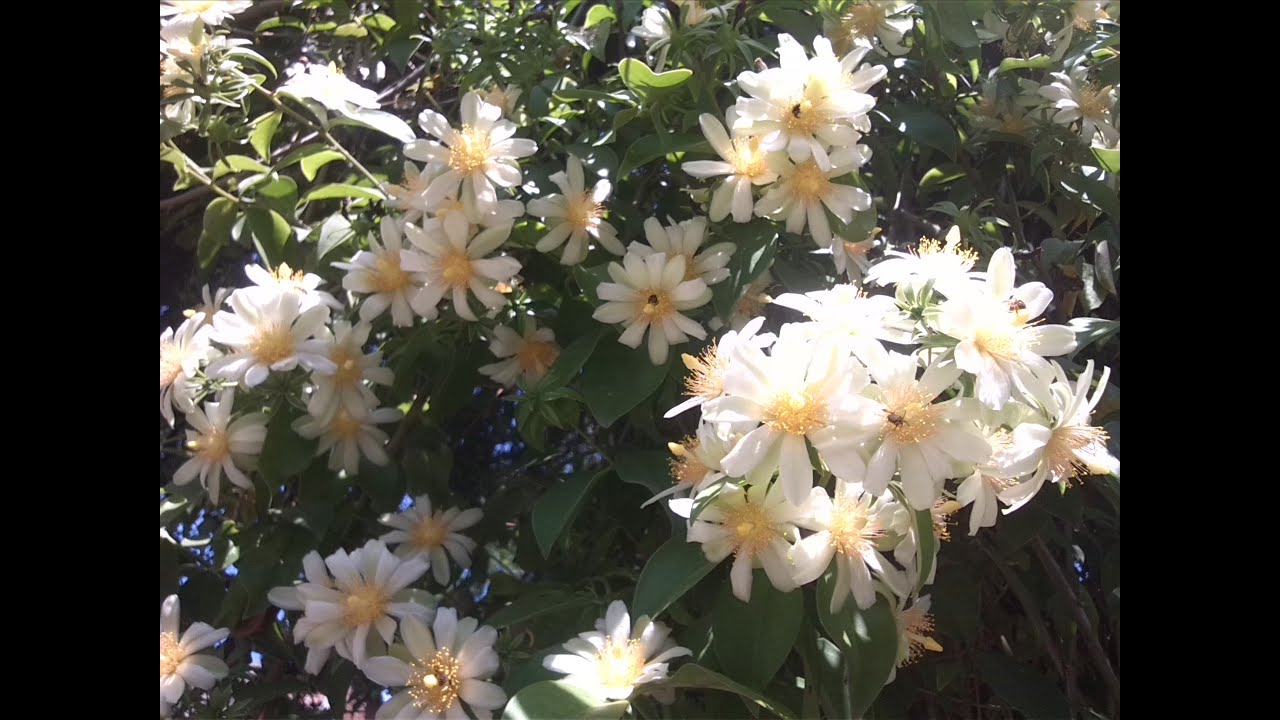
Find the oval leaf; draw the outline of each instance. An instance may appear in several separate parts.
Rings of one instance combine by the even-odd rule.
[[[602,720],[621,717],[628,707],[628,701],[606,702],[564,680],[536,682],[522,689],[511,698],[503,711],[502,720]]]
[[[380,191],[370,188],[341,183],[333,183],[314,188],[302,199],[306,202],[339,198],[355,198],[373,200],[383,200],[384,196]]]
[[[597,349],[585,366],[580,383],[580,388],[590,410],[598,422],[604,427],[608,427],[649,397],[661,384],[667,373],[667,365],[653,366],[644,348],[634,350],[620,343],[614,337],[605,337],[600,341],[604,344]],[[670,355],[675,356],[679,350],[673,349]],[[627,382],[618,382],[619,378],[626,378]]]
[[[544,557],[550,557],[550,551],[563,532],[573,521],[594,484],[603,473],[587,472],[580,472],[553,486],[536,502],[532,511],[532,524],[534,536]]]
[[[878,596],[876,604],[866,610],[860,610],[852,598],[848,598],[840,613],[834,614],[829,611],[834,581],[834,572],[829,572],[819,582],[816,595],[817,609],[822,626],[846,655],[849,672],[848,682],[852,717],[862,717],[882,690],[896,664],[899,636],[895,618],[888,599],[882,595]]]
[[[673,537],[665,543],[651,556],[641,573],[635,588],[631,610],[633,616],[647,615],[654,618],[695,585],[716,566],[705,559],[700,544],[687,542],[683,537]]]
[[[720,667],[729,675],[754,688],[762,689],[782,665],[794,645],[803,620],[803,593],[794,591],[785,593],[774,588],[764,571],[757,569],[755,573],[750,601],[745,604],[733,595],[730,583],[726,582],[713,610],[713,648]]]

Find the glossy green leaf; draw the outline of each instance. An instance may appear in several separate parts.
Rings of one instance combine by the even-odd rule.
[[[393,18],[383,13],[375,13],[364,18],[362,21],[366,28],[383,32],[389,32],[394,30],[397,24]]]
[[[745,603],[733,595],[731,584],[726,581],[713,608],[713,648],[720,670],[753,688],[763,689],[785,661],[795,644],[804,616],[803,592],[797,591],[784,593],[774,588],[763,569],[756,569],[754,575],[750,601]]]
[[[384,196],[379,190],[342,183],[332,183],[312,189],[302,200],[306,202],[340,198],[354,198],[372,200],[383,200]]]
[[[706,560],[699,544],[687,542],[683,537],[673,537],[656,550],[645,565],[637,582],[630,608],[633,616],[647,615],[654,618],[699,582],[715,565]]]
[[[923,188],[945,184],[959,179],[965,177],[966,173],[962,167],[952,163],[948,163],[929,169],[922,178],[919,186]]]
[[[250,144],[264,162],[270,162],[272,140],[280,124],[283,115],[283,111],[276,111],[265,116],[258,121],[250,135]]]
[[[296,181],[286,176],[278,176],[273,180],[257,188],[257,199],[259,203],[287,218],[292,218],[297,205],[298,189]]]
[[[629,146],[618,168],[618,176],[624,176],[632,170],[671,153],[694,151],[710,151],[710,145],[702,135],[680,134],[654,134],[643,136]]]
[[[284,217],[274,210],[259,208],[252,208],[246,211],[246,224],[252,233],[260,252],[272,267],[282,261],[285,247],[293,230]]]
[[[550,390],[563,387],[573,380],[594,351],[604,329],[598,327],[578,337],[563,349],[544,377],[535,387],[539,390]]]
[[[911,531],[916,540],[916,565],[918,572],[915,582],[915,588],[916,592],[923,588],[932,573],[938,549],[938,540],[933,527],[933,518],[931,510],[914,511],[913,523]],[[897,500],[905,507],[911,507],[905,495],[899,486],[895,485],[890,487]]]
[[[236,219],[239,207],[238,203],[220,197],[213,200],[205,210],[202,230],[197,249],[198,262],[203,269],[209,267],[217,257],[219,252],[230,237],[231,229]]]
[[[1054,62],[1051,57],[1044,55],[1038,55],[1025,59],[1012,57],[1003,59],[999,65],[998,72],[1002,74],[1016,70],[1023,69],[1043,70],[1054,66]]]
[[[1120,322],[1096,317],[1077,317],[1070,320],[1069,325],[1076,333],[1077,346],[1071,355],[1073,356],[1089,345],[1099,341],[1119,331]]]
[[[545,615],[575,608],[583,608],[597,604],[591,596],[567,592],[560,589],[551,589],[534,587],[486,618],[484,623],[498,630]]]
[[[305,178],[309,181],[314,181],[320,168],[331,162],[344,159],[341,153],[327,149],[322,149],[302,158],[300,162],[300,167]]]
[[[1105,171],[1116,174],[1120,173],[1120,149],[1107,149],[1094,147],[1092,150],[1100,165]]]
[[[959,145],[959,139],[955,129],[946,119],[932,111],[923,110],[908,112],[895,118],[896,128],[921,144],[941,151],[949,157],[955,160]]]
[[[599,4],[590,8],[585,21],[583,25],[583,29],[590,28],[602,22],[609,21],[616,21],[616,15],[612,9],[608,6],[603,4]]]
[[[724,240],[735,243],[736,247],[727,267],[730,272],[729,278],[712,287],[712,305],[721,319],[727,321],[746,287],[763,274],[773,262],[778,247],[778,228],[776,224],[764,219],[757,218],[746,224],[723,224],[713,239],[708,239],[707,244]]]
[[[651,396],[667,375],[667,365],[654,366],[650,361],[647,349],[643,344],[636,350],[621,344],[610,332],[601,338],[599,346],[584,367],[579,387],[593,416],[604,427],[608,427]],[[671,355],[679,352],[679,348],[672,348]],[[627,382],[618,382],[624,377]]]
[[[876,604],[866,610],[860,610],[852,597],[848,597],[840,612],[834,614],[829,611],[835,577],[834,571],[830,571],[818,582],[816,599],[819,620],[827,633],[844,652],[847,658],[849,693],[852,717],[862,717],[882,690],[896,664],[899,636],[893,609],[885,596],[879,594]]]
[[[564,680],[535,682],[516,693],[509,701],[502,714],[502,720],[602,720],[620,718],[630,705],[625,701],[606,702]]]
[[[655,494],[671,487],[673,483],[670,466],[670,455],[661,451],[647,450],[625,450],[618,453],[613,463],[618,474],[624,482],[640,485]]]
[[[1057,683],[1030,668],[1026,662],[991,652],[979,652],[976,659],[977,667],[982,678],[998,696],[1029,718],[1068,718],[1072,716],[1070,705]]]
[[[656,74],[641,60],[634,58],[627,58],[618,63],[619,74],[625,84],[633,93],[642,98],[646,98],[655,93],[669,90],[679,86],[687,81],[692,75],[692,70],[685,68],[675,69]]]
[[[936,14],[943,37],[962,48],[973,48],[979,46],[980,42],[973,24],[964,3],[944,0],[940,2],[934,2],[929,5]]]
[[[594,485],[603,473],[582,471],[554,485],[544,493],[534,505],[532,513],[532,525],[535,538],[544,557],[550,557],[551,549],[564,532],[573,522]]]
[[[314,239],[317,243],[316,259],[321,260],[336,248],[344,244],[354,237],[354,231],[349,220],[341,214],[336,214],[327,218],[309,235],[309,239]]]
[[[736,694],[752,702],[786,720],[794,720],[795,714],[779,703],[744,685],[702,666],[692,663],[685,663],[666,680],[652,685],[670,688],[698,688],[725,691]],[[642,690],[647,688],[641,686]]]
[[[216,162],[211,177],[215,180],[234,172],[243,172],[266,173],[270,172],[270,168],[254,159],[243,155],[229,155]]]
[[[293,429],[292,423],[302,414],[287,406],[271,416],[259,463],[259,471],[274,485],[279,485],[289,478],[302,472],[306,469],[316,454],[317,445],[315,441],[303,438]]]

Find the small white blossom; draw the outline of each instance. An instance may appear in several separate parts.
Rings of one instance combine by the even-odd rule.
[[[614,283],[603,282],[598,285],[597,294],[606,303],[594,311],[593,318],[604,323],[627,325],[618,342],[633,348],[638,348],[647,330],[649,358],[655,366],[666,362],[670,345],[685,342],[690,336],[705,340],[706,333],[702,326],[681,313],[705,305],[711,298],[711,291],[700,278],[686,280],[686,264],[683,256],[669,257],[661,252],[642,257],[634,253],[627,253],[622,264],[609,263],[608,272]]]
[[[646,616],[639,616],[633,626],[625,604],[619,599],[610,604],[604,618],[597,620],[594,632],[583,632],[562,646],[572,654],[549,654],[543,661],[544,668],[567,675],[567,681],[604,700],[621,700],[630,697],[636,686],[666,679],[669,660],[693,654],[691,650],[676,645],[667,626]]]
[[[180,602],[177,595],[170,595],[163,601],[160,616],[160,717],[167,717],[173,704],[179,701],[188,684],[202,690],[210,690],[218,680],[225,678],[230,673],[227,664],[218,657],[197,652],[221,643],[231,632],[226,628],[216,629],[203,622],[195,622],[179,636],[180,620]]]
[[[380,523],[394,529],[378,538],[389,545],[399,544],[395,554],[403,559],[421,555],[429,560],[434,579],[443,586],[448,584],[450,576],[448,558],[452,557],[463,569],[471,567],[471,555],[478,546],[475,541],[460,532],[482,520],[483,512],[475,507],[464,510],[454,507],[442,511],[434,511],[428,494],[414,498],[414,505],[401,513],[383,515],[379,519]]]

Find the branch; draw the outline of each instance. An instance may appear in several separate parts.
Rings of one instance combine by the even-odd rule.
[[[222,197],[238,204],[241,202],[240,199],[224,190],[213,182],[194,161],[182,151],[181,151],[171,139],[164,144],[178,154],[183,160],[184,164],[191,173],[204,185],[214,192]]]
[[[329,130],[281,102],[275,93],[271,92],[255,82],[252,86],[265,96],[278,109],[321,134],[334,150],[341,154],[348,162],[371,182],[376,189],[383,183],[377,178],[333,137]]]

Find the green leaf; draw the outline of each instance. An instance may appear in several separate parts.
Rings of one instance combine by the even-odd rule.
[[[896,664],[899,641],[898,629],[890,601],[883,595],[878,595],[876,604],[866,610],[859,609],[854,599],[850,595],[839,613],[830,613],[830,605],[835,579],[835,571],[829,571],[819,582],[815,598],[820,622],[828,634],[845,653],[849,670],[848,680],[852,717],[862,717],[882,690]]]
[[[353,198],[373,200],[383,200],[384,196],[380,191],[375,189],[342,183],[332,183],[312,189],[303,199],[304,202],[341,198]]]
[[[922,188],[949,183],[961,178],[965,177],[966,173],[962,167],[953,163],[947,163],[931,169],[925,173],[920,182],[920,187]]]
[[[579,387],[592,414],[603,427],[608,427],[649,397],[661,384],[667,373],[667,365],[654,366],[650,361],[647,350],[643,347],[634,350],[620,343],[610,335],[602,339],[603,345],[596,350],[584,368]],[[626,382],[618,382],[625,377]]]
[[[197,255],[201,268],[208,268],[217,257],[220,250],[230,237],[231,229],[236,219],[239,205],[231,200],[219,197],[213,200],[206,209],[203,218],[202,232],[198,242]]]
[[[343,214],[335,214],[325,219],[323,223],[310,233],[308,239],[314,239],[317,243],[317,260],[321,260],[334,249],[349,241],[355,235],[350,222]]]
[[[730,272],[729,278],[713,286],[712,304],[718,316],[727,321],[746,287],[764,273],[773,262],[777,249],[778,232],[776,224],[764,219],[757,218],[748,223],[740,225],[736,224],[729,225],[718,231],[720,238],[736,243],[736,248],[727,266]]]
[[[388,32],[394,29],[397,23],[392,17],[382,13],[375,13],[364,18],[362,21],[366,28],[383,32]]]
[[[634,616],[647,615],[655,618],[672,603],[697,584],[715,565],[706,560],[699,544],[687,542],[683,537],[673,537],[661,546],[649,559],[642,571],[635,587],[631,611]]]
[[[267,431],[259,461],[259,469],[263,476],[267,478],[274,487],[283,484],[286,479],[304,471],[315,457],[317,446],[314,441],[303,438],[294,431],[291,424],[302,414],[286,406],[270,417]]]
[[[657,133],[641,137],[629,146],[618,169],[619,177],[624,176],[632,170],[658,158],[677,152],[700,151],[710,151],[710,145],[702,135]]]
[[[259,208],[252,208],[246,211],[246,223],[258,244],[259,252],[268,263],[274,266],[283,260],[284,249],[292,232],[290,225],[282,215],[274,210]]]
[[[700,688],[724,691],[736,694],[755,703],[785,720],[794,720],[795,716],[791,711],[757,692],[720,674],[693,663],[687,663],[682,666],[665,681],[651,684],[656,687],[677,688]],[[641,690],[648,689],[648,685],[642,685]]]
[[[991,652],[980,652],[976,659],[977,667],[982,678],[997,695],[1029,718],[1067,718],[1072,716],[1070,705],[1055,682],[1029,668],[1026,663]]]
[[[618,68],[620,77],[629,89],[640,98],[647,98],[652,94],[666,91],[685,83],[692,75],[692,70],[685,68],[673,69],[656,75],[641,59],[627,58],[618,63]]]
[[[513,696],[503,711],[502,720],[603,720],[621,717],[630,704],[626,700],[606,702],[564,680],[538,682],[527,686]]]
[[[539,498],[532,509],[532,525],[535,538],[544,557],[550,557],[550,551],[561,535],[573,522],[598,478],[608,472],[581,471],[554,485]]]
[[[941,32],[944,37],[961,48],[972,48],[980,46],[980,42],[972,21],[963,3],[947,1],[930,3],[937,16]]]
[[[932,572],[938,549],[938,541],[933,528],[933,519],[931,509],[915,511],[911,530],[916,540],[916,566],[919,570],[915,585],[916,593],[926,585]],[[900,487],[895,485],[890,488],[897,500],[905,507],[911,507]]]
[[[958,151],[959,139],[955,129],[946,119],[932,111],[921,110],[908,112],[896,118],[896,128],[921,144],[939,150],[954,160]]]
[[[565,610],[595,605],[596,601],[590,596],[574,594],[558,589],[536,588],[518,597],[514,601],[485,618],[485,624],[497,629],[501,629],[545,615]]]
[[[643,486],[655,494],[670,488],[673,483],[668,454],[652,450],[624,450],[619,452],[613,462],[615,470],[624,482]]]
[[[606,21],[616,21],[616,15],[612,9],[603,4],[599,4],[590,8],[583,26],[584,30]]]
[[[338,478],[337,474],[330,470],[325,463],[315,462],[302,477],[298,489],[298,506],[308,526],[318,541],[323,539],[335,517],[336,511],[343,503],[346,497],[346,483]]]
[[[286,176],[280,176],[257,189],[258,200],[268,208],[277,212],[285,218],[293,217],[297,203],[298,190],[296,181]]]
[[[1119,331],[1120,322],[1096,317],[1078,317],[1070,320],[1069,325],[1076,333],[1077,348],[1071,353],[1072,357],[1086,347]]]
[[[594,351],[604,329],[599,327],[579,337],[563,349],[546,374],[535,387],[540,391],[552,390],[563,387],[571,382]]]
[[[713,648],[720,667],[727,674],[754,688],[763,689],[785,661],[796,641],[804,615],[803,593],[795,591],[785,593],[774,588],[764,571],[755,569],[750,602],[744,603],[734,596],[730,582],[723,583],[722,590],[713,609]]]
[[[592,301],[598,301],[596,289],[600,282],[611,281],[607,269],[608,262],[599,266],[589,267],[578,265],[573,268],[573,274],[586,297]]]
[[[1054,62],[1051,57],[1044,55],[1037,55],[1029,59],[1016,58],[1006,58],[1002,60],[997,71],[1001,74],[1021,69],[1029,69],[1040,70],[1047,69],[1054,66]]]
[[[270,168],[254,159],[243,155],[228,155],[216,163],[211,176],[215,180],[234,172],[245,172],[266,173],[270,172]]]
[[[1120,173],[1120,149],[1107,149],[1094,147],[1092,150],[1100,165],[1105,171],[1116,174]]]
[[[343,155],[333,150],[323,149],[306,156],[301,159],[300,166],[304,176],[309,181],[314,181],[320,168],[331,162],[344,159]]]
[[[360,24],[356,22],[349,22],[341,25],[334,29],[333,33],[335,37],[343,37],[362,38],[368,36],[368,30]]]
[[[283,111],[277,111],[265,116],[258,121],[249,138],[250,144],[264,162],[270,160],[272,140],[280,124],[283,115]]]

